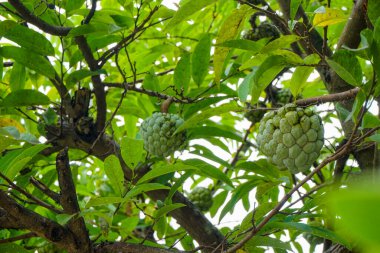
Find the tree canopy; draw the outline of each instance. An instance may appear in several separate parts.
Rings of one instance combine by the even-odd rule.
[[[0,2],[0,227],[0,252],[148,252],[159,253],[182,252],[317,252],[378,252],[380,248],[380,195],[377,176],[380,166],[378,146],[380,124],[378,102],[380,92],[377,74],[380,70],[380,2],[376,0],[187,0],[175,1],[173,6],[162,0],[9,0]],[[230,213],[237,215],[238,225],[224,222]]]

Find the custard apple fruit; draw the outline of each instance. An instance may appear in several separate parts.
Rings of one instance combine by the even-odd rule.
[[[212,196],[212,194],[210,190],[204,187],[196,187],[188,196],[189,200],[196,206],[198,207],[198,209],[204,212],[206,212],[209,210],[213,203]]]
[[[260,122],[257,138],[258,147],[271,163],[275,164],[281,169],[287,168],[290,172],[294,174],[308,170],[316,159],[319,157],[320,151],[323,146],[324,138],[324,131],[321,118],[312,110],[308,108],[299,108],[294,104],[287,104],[276,111],[272,111],[265,114],[263,118]]]
[[[182,125],[184,121],[181,117],[175,114],[155,112],[152,116],[146,119],[142,122],[140,130],[144,143],[144,148],[150,153],[156,156],[161,157],[165,157],[172,154],[177,150],[181,150],[185,147],[186,139],[186,132],[184,131],[174,134],[178,127]]]
[[[260,102],[259,101],[258,106],[254,105],[252,107],[252,105],[248,103],[247,107],[248,111],[244,114],[244,117],[253,123],[257,123],[258,122],[262,119],[266,112],[266,110],[262,110],[262,108],[266,108],[266,104],[262,102]],[[257,109],[258,108],[260,109]]]

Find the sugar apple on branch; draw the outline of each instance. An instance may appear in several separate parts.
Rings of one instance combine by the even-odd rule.
[[[275,111],[267,112],[261,121],[257,137],[257,141],[259,149],[267,157],[270,162],[276,165],[281,169],[287,168],[290,172],[294,174],[308,170],[316,159],[319,157],[320,151],[323,146],[324,136],[324,131],[321,118],[312,110],[308,108],[299,108],[294,104],[288,104]]]
[[[186,139],[186,132],[184,131],[174,134],[178,127],[182,125],[184,121],[179,115],[167,113],[155,112],[152,116],[146,119],[142,122],[140,130],[144,143],[144,148],[150,153],[156,156],[160,157],[164,157],[168,156],[172,154],[177,150],[181,150],[185,147]]]
[[[200,211],[202,211],[206,212],[209,210],[213,203],[212,196],[212,194],[210,190],[204,187],[196,187],[188,196],[189,200],[196,206],[197,206]]]

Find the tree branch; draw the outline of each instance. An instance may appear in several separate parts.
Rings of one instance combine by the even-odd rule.
[[[8,0],[8,1],[26,21],[34,25],[43,31],[52,35],[62,36],[66,36],[72,28],[68,27],[54,26],[47,23],[41,19],[37,17],[31,12],[18,0]]]
[[[183,251],[170,250],[161,248],[156,248],[148,246],[137,244],[130,244],[122,242],[114,242],[116,243],[111,243],[107,244],[107,243],[97,245],[95,248],[95,252],[93,253],[116,253],[114,252],[121,253],[179,253]]]
[[[330,94],[317,97],[315,97],[304,99],[297,100],[295,103],[300,106],[308,106],[312,105],[325,103],[330,102],[338,102],[346,100],[350,100],[354,98],[360,90],[359,88],[355,88],[350,90],[339,93]]]
[[[29,230],[35,233],[39,236],[43,237],[53,242],[59,246],[59,247],[67,249],[70,252],[80,252],[76,250],[75,239],[70,231],[57,223],[46,218],[20,205],[14,200],[5,193],[4,191],[0,190],[0,206],[7,212],[7,216],[11,216],[13,220],[17,220],[17,224],[21,227]]]
[[[33,237],[37,237],[37,235],[33,232],[29,232],[31,233],[28,233],[17,236],[11,238],[3,239],[0,240],[0,244],[9,243],[21,240],[28,239]]]
[[[95,75],[91,77],[94,87],[94,92],[96,99],[97,114],[96,123],[96,127],[98,134],[104,129],[106,120],[106,115],[107,107],[104,88],[99,75]],[[91,71],[96,71],[100,69],[98,65],[84,36],[77,36],[75,40],[85,59]]]
[[[69,164],[68,151],[68,147],[59,152],[56,158],[56,167],[58,176],[58,180],[61,191],[60,196],[60,202],[66,214],[76,214],[68,223],[68,227],[76,237],[76,241],[78,249],[82,252],[91,252],[91,243],[89,239],[88,231],[87,231],[83,217],[78,217],[80,210],[77,198],[74,182],[72,177],[71,170]]]

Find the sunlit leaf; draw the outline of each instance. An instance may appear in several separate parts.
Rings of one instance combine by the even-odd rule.
[[[217,1],[215,0],[198,0],[196,1],[189,1],[179,8],[179,10],[175,13],[173,17],[170,21],[165,27],[165,30],[169,30],[173,28],[180,23],[188,18],[193,14],[197,12],[211,4],[215,3]]]
[[[44,36],[36,31],[28,28],[13,21],[9,20],[4,21],[0,22],[0,36],[4,37],[16,43],[22,47],[26,49],[30,50],[38,54],[45,55],[54,55],[54,49],[52,45],[48,39]]]
[[[133,169],[137,166],[139,162],[143,161],[144,148],[143,147],[143,140],[138,140],[126,137],[124,137],[121,142],[121,150],[122,156],[127,165],[132,169]]]
[[[187,53],[186,53],[181,56],[181,58],[178,62],[174,72],[173,80],[174,84],[178,90],[184,90],[184,92],[187,92],[189,85],[191,77],[191,54]]]
[[[244,20],[246,16],[249,12],[249,8],[246,6],[242,6],[243,8],[234,10],[230,16],[228,17],[219,30],[218,35],[216,39],[216,44],[221,44],[226,41],[234,39],[241,29]],[[224,66],[224,62],[229,52],[229,48],[224,47],[216,46],[213,60],[215,77],[215,81],[218,85],[221,79]]]
[[[44,94],[36,90],[26,89],[20,89],[22,90],[17,90],[7,95],[0,104],[0,106],[9,107],[14,106],[12,107],[22,106],[43,105],[51,104],[50,103],[50,99]]]
[[[209,66],[210,57],[211,43],[211,38],[209,34],[204,34],[201,38],[194,50],[191,60],[192,65],[191,69],[192,77],[195,83],[199,86],[200,86],[208,72]]]
[[[314,17],[313,22],[313,26],[319,26],[323,27],[347,21],[347,18],[343,11],[341,10],[329,8],[325,8],[322,10],[317,12]]]
[[[111,155],[106,158],[104,162],[104,167],[105,173],[110,181],[110,183],[112,187],[115,191],[118,196],[122,196],[124,191],[124,178],[123,171],[121,167],[120,163],[117,157],[113,155]]]
[[[42,56],[32,52],[26,49],[10,46],[5,46],[0,49],[0,55],[5,58],[12,59],[21,64],[49,78],[55,78],[55,71],[52,65],[47,59]]]

